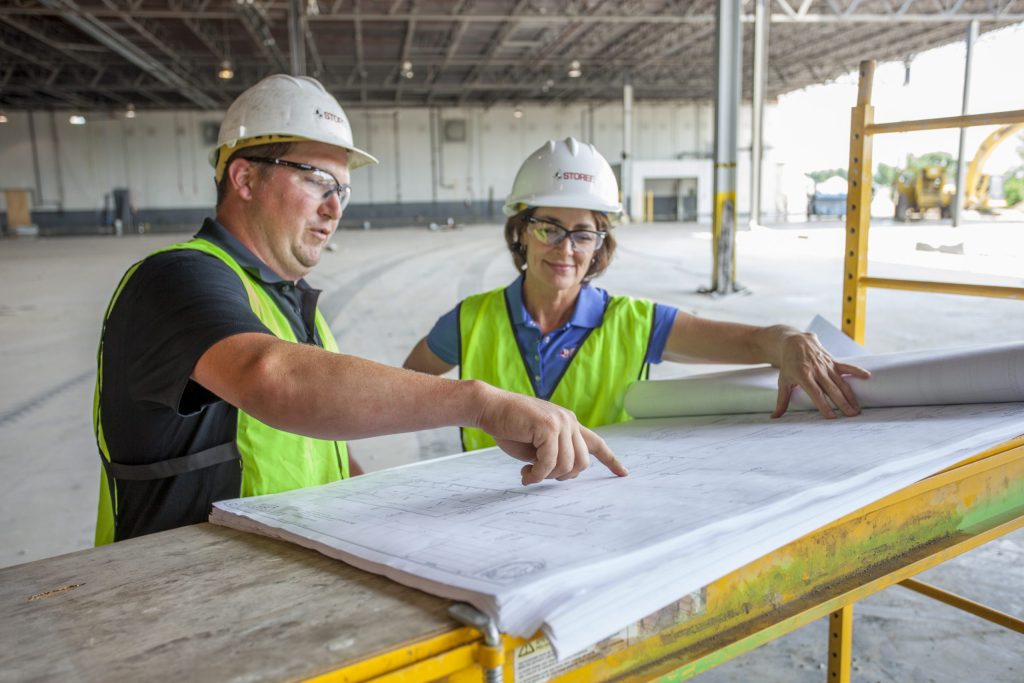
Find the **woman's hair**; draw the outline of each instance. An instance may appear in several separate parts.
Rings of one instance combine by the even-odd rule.
[[[528,220],[533,217],[536,208],[526,208],[508,218],[505,227],[505,239],[517,270],[523,270],[526,264],[526,249],[524,245],[525,233],[529,226]],[[595,253],[587,273],[582,282],[588,282],[602,274],[610,264],[616,247],[616,242],[611,222],[605,213],[591,211],[597,230],[607,233],[601,246]]]

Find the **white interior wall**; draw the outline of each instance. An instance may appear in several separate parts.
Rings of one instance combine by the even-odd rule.
[[[83,126],[70,125],[67,112],[8,112],[9,123],[0,125],[0,189],[15,188],[32,189],[34,208],[74,210],[96,210],[103,207],[104,195],[115,187],[130,187],[134,204],[139,208],[181,208],[211,206],[215,198],[211,169],[206,157],[208,151],[201,141],[201,122],[220,120],[220,113],[186,111],[182,112],[140,112],[135,119],[130,120],[104,113],[86,112],[87,124]],[[36,153],[32,153],[34,138]]]
[[[465,202],[500,200],[509,190],[520,161],[547,139],[572,135],[585,140],[592,132],[595,144],[613,165],[621,162],[623,111],[619,102],[598,105],[576,104],[520,107],[524,116],[515,119],[512,107],[385,110],[350,110],[355,142],[380,158],[381,165],[355,171],[353,204],[387,205],[396,203]],[[34,209],[97,210],[103,207],[104,195],[115,187],[129,187],[137,209],[202,208],[214,205],[215,192],[207,159],[209,147],[202,142],[202,123],[219,121],[222,113],[202,111],[139,111],[132,121],[106,112],[86,112],[88,125],[72,126],[66,112],[8,112],[9,122],[0,126],[0,189],[33,189]],[[633,159],[640,161],[690,160],[691,164],[710,166],[713,147],[713,107],[708,103],[638,103],[634,103]],[[744,106],[741,112],[739,187],[740,211],[746,211],[749,189],[749,141],[750,108]],[[466,120],[466,141],[444,142],[443,123],[452,119]],[[765,198],[774,197],[774,173],[765,173]],[[765,157],[766,168],[773,167],[770,150]],[[766,131],[766,145],[770,147],[770,129]],[[34,136],[28,125],[32,116]]]

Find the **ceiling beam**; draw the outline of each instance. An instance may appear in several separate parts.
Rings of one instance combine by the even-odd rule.
[[[463,81],[463,85],[477,85],[480,79],[480,74],[490,65],[490,61],[506,39],[517,28],[516,17],[529,5],[529,0],[518,0],[506,19],[500,26],[490,42],[490,46],[481,60],[470,72]]]
[[[1009,0],[991,4],[985,11],[974,11],[955,5],[947,9],[935,9],[934,2],[921,3],[921,11],[889,13],[865,12],[837,13],[825,8],[818,13],[790,14],[784,12],[774,13],[769,16],[771,23],[909,23],[989,21],[1010,22],[1024,21],[1024,10],[1018,6],[1019,0]],[[715,22],[715,14],[660,15],[648,13],[631,15],[627,14],[577,15],[556,13],[516,15],[516,22],[520,24],[561,24],[578,22],[592,24],[698,24]],[[155,9],[139,7],[131,12],[134,18],[179,19],[186,16],[200,20],[231,19],[237,10],[204,9],[196,10]],[[357,19],[364,22],[405,21],[415,18],[408,13],[363,13],[330,11],[309,18],[316,22],[351,22]],[[19,6],[0,7],[0,15],[21,16],[41,15],[46,16],[61,16],[61,10],[53,7]],[[481,13],[461,15],[457,20],[461,22],[503,24],[509,20],[506,14]],[[420,13],[414,17],[420,22],[439,22],[452,21],[451,14],[435,13]],[[285,15],[287,2],[263,2],[262,12]],[[89,12],[95,18],[116,18],[118,11],[97,8]],[[743,23],[754,23],[753,13],[740,15]]]
[[[53,40],[25,23],[8,16],[0,16],[0,22],[4,23],[71,59],[78,63],[84,64],[98,71],[102,70],[104,67],[95,61],[76,52]]]
[[[82,11],[73,0],[37,0],[48,7],[63,10],[61,15],[63,19],[132,63],[158,80],[179,90],[183,96],[204,109],[218,108],[218,103],[159,61],[155,59],[116,32],[92,14]]]
[[[402,46],[399,63],[403,66],[406,61],[410,61],[410,57],[411,49],[416,28],[416,19],[410,19],[407,24]],[[396,77],[395,92],[395,103],[400,105],[401,101],[402,89],[407,79],[403,71],[399,69]],[[415,14],[417,4],[416,0],[412,0],[411,13]],[[401,0],[396,0],[393,9],[397,8]]]
[[[200,21],[190,16],[182,16],[181,21],[220,63],[228,58],[225,44],[218,44],[225,40],[223,35],[219,35],[211,26],[211,22]],[[169,0],[169,5],[182,10],[185,6],[183,0]]]
[[[427,84],[433,85],[441,73],[450,65],[461,44],[462,38],[469,24],[458,20],[450,29],[446,40],[447,46],[443,60],[438,68],[432,69],[428,75]],[[460,16],[472,7],[472,0],[460,0],[452,9],[452,16]],[[427,99],[428,104],[432,103],[433,94],[428,94]]]
[[[234,7],[235,16],[227,18],[239,19],[259,51],[267,61],[271,63],[276,71],[285,73],[289,72],[287,61],[277,44],[272,32],[266,9],[255,3],[236,3]]]

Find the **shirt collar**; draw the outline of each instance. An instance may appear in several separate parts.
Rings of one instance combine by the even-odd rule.
[[[596,328],[602,324],[605,307],[606,294],[604,290],[583,283],[572,314],[567,325],[583,328]],[[506,290],[511,315],[513,324],[521,326],[532,326],[533,319],[525,307],[522,294],[524,275],[520,275]]]
[[[266,284],[291,283],[291,281],[283,279],[247,248],[225,227],[211,218],[207,218],[195,237],[204,239],[213,243],[226,251],[239,265],[246,272]],[[295,285],[300,289],[312,289],[304,279],[300,279]]]

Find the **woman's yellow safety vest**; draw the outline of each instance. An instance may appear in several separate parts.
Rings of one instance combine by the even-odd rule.
[[[622,297],[611,297],[605,309],[602,324],[591,331],[576,351],[549,400],[573,411],[583,425],[593,428],[630,419],[623,407],[623,397],[628,386],[639,379],[646,379],[649,369],[645,361],[653,324],[654,305],[651,301]],[[459,306],[460,352],[460,378],[481,380],[501,389],[536,397],[536,390],[518,344],[504,288],[468,297]],[[463,449],[467,451],[494,446],[494,439],[481,430],[466,427],[462,432]]]
[[[242,475],[239,496],[244,497],[276,493],[303,487],[325,484],[350,476],[346,443],[311,438],[275,429],[238,409],[236,435],[234,443],[223,444],[201,452],[147,465],[126,465],[113,462],[105,441],[100,411],[100,395],[103,372],[103,343],[101,339],[98,355],[98,371],[94,402],[94,430],[105,471],[102,475],[95,544],[102,545],[114,541],[117,492],[117,479],[158,479],[200,469],[231,460],[240,460]],[[298,342],[288,320],[270,296],[226,251],[204,239],[196,238],[189,242],[173,245],[157,251],[153,255],[177,249],[193,249],[217,257],[238,275],[247,292],[251,308],[260,321],[278,338],[292,342]],[[326,351],[338,352],[337,343],[318,309],[315,315],[315,326]],[[109,316],[120,293],[142,262],[130,268],[120,282],[106,311],[105,322]],[[107,473],[114,484],[114,491],[109,490]]]

